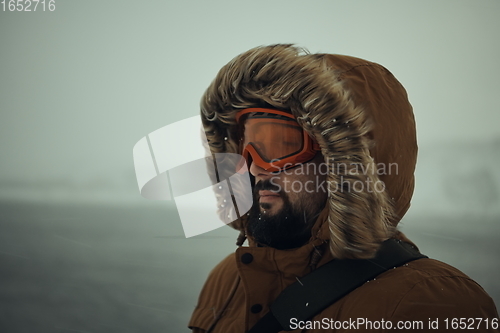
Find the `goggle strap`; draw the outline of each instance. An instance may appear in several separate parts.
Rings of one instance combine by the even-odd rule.
[[[235,118],[236,122],[239,122],[239,119],[244,115],[257,112],[268,113],[279,115],[289,118],[294,119],[295,121],[295,117],[291,114],[287,112],[272,109],[260,108],[246,108],[248,109],[243,109],[240,111],[238,111]]]

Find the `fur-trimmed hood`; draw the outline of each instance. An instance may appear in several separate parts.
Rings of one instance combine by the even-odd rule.
[[[323,155],[328,164],[327,180],[331,187],[340,184],[351,189],[344,191],[331,188],[325,209],[316,224],[328,224],[316,230],[327,230],[330,250],[334,258],[368,258],[373,256],[382,241],[396,234],[396,225],[409,208],[414,186],[414,174],[417,152],[415,123],[411,106],[404,88],[387,69],[375,63],[348,56],[324,54],[310,54],[291,45],[275,45],[251,49],[235,58],[222,68],[201,99],[201,116],[212,153],[238,153],[239,135],[235,120],[236,111],[244,108],[265,107],[291,112],[300,124],[319,144]],[[231,224],[234,228],[244,232],[246,217]],[[357,191],[352,189],[357,181]]]

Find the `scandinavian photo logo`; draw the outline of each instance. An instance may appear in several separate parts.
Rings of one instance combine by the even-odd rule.
[[[253,203],[252,192],[248,168],[241,155],[229,153],[211,154],[199,116],[194,116],[165,126],[149,134],[138,141],[133,148],[134,165],[139,189],[142,196],[152,200],[174,200],[183,228],[186,238],[205,233],[232,222],[249,211]]]

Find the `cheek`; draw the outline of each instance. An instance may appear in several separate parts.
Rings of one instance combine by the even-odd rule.
[[[317,200],[325,196],[327,192],[326,175],[317,174],[319,175],[304,176],[300,180],[303,188],[302,193],[301,191],[302,196],[307,196]]]
[[[296,202],[304,199],[305,196],[313,195],[316,188],[316,182],[315,177],[303,176],[298,177],[291,177],[287,179],[287,193],[291,202]]]

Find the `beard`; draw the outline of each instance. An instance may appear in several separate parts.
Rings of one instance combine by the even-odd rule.
[[[322,208],[317,202],[306,204],[307,200],[300,200],[296,206],[292,204],[287,193],[283,191],[279,192],[280,196],[283,201],[283,207],[276,213],[272,215],[265,211],[271,208],[271,204],[267,203],[259,203],[259,197],[258,192],[261,190],[268,190],[278,193],[279,187],[275,185],[273,185],[269,179],[261,181],[255,185],[253,192],[253,204],[249,214],[247,229],[249,233],[257,243],[279,249],[290,249],[299,247],[305,244],[311,238],[311,229]]]

